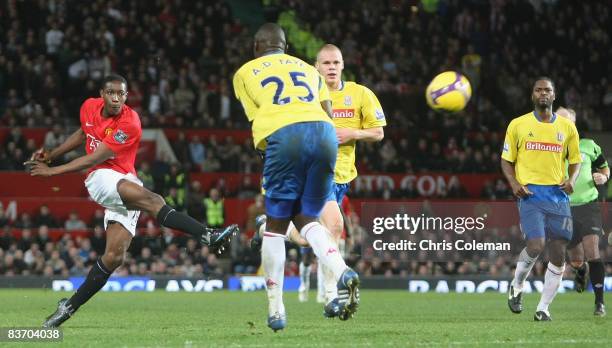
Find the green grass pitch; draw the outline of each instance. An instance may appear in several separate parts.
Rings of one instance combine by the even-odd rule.
[[[416,346],[558,346],[606,346],[612,342],[610,318],[593,318],[593,297],[591,293],[579,294],[574,293],[560,294],[551,307],[554,322],[544,323],[532,321],[539,294],[526,295],[524,314],[516,315],[508,311],[505,294],[413,294],[403,291],[380,291],[366,290],[361,292],[362,304],[355,318],[349,321],[327,320],[322,317],[322,306],[312,301],[316,292],[311,291],[311,302],[303,304],[297,302],[297,293],[285,293],[285,300],[288,316],[288,328],[275,334],[266,327],[267,308],[265,294],[261,292],[168,293],[164,292],[142,293],[99,293],[63,326],[64,338],[61,347],[103,346],[108,347],[207,347],[211,346],[248,347],[299,347],[388,346],[393,347]],[[0,290],[0,327],[20,327],[39,326],[45,317],[54,310],[57,300],[66,294],[40,290]],[[24,342],[7,344],[3,342],[5,346],[24,346]],[[39,347],[41,343],[27,343]]]

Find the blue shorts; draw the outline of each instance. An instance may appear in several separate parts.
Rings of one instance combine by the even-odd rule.
[[[327,199],[327,201],[336,201],[340,207],[342,204],[342,202],[346,194],[350,188],[350,183],[339,184],[335,183],[334,183],[330,194]]]
[[[268,137],[263,170],[263,186],[265,190],[266,214],[272,218],[283,219],[291,218],[299,214],[312,217],[317,219],[332,189],[334,173],[338,144],[334,126],[327,122],[318,122],[304,122],[292,124],[279,129]]]
[[[313,249],[310,247],[300,247],[300,255],[309,254],[313,254]]]
[[[518,203],[521,230],[527,240],[538,238],[571,240],[573,231],[572,219],[568,195],[556,185],[532,185],[530,184],[526,186],[534,195],[519,200]]]

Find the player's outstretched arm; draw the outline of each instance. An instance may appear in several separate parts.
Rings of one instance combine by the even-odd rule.
[[[49,167],[45,162],[31,161],[25,163],[31,165],[31,170],[30,172],[32,176],[50,176],[87,169],[105,161],[114,155],[113,151],[103,143],[100,143],[94,152],[84,156],[77,158],[66,164],[54,167]]]
[[[64,143],[52,150],[42,148],[33,153],[30,159],[32,161],[38,161],[48,163],[52,162],[56,158],[82,145],[86,138],[85,134],[81,128],[78,128],[75,132],[68,137]]]

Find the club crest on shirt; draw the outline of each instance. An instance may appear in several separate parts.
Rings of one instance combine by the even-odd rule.
[[[352,100],[351,96],[345,96],[344,99],[344,105],[347,106],[351,106],[352,104]]]
[[[564,137],[563,133],[559,132],[557,132],[557,139],[559,142],[563,142],[564,141]]]
[[[114,140],[121,144],[124,144],[128,138],[128,135],[123,132],[121,129],[117,130],[114,136]]]

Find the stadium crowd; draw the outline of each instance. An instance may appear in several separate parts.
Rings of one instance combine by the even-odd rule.
[[[360,172],[411,173],[442,171],[460,173],[497,173],[502,132],[511,118],[530,110],[530,81],[544,71],[556,81],[558,103],[577,109],[580,130],[612,130],[612,120],[607,116],[612,110],[612,72],[607,64],[612,58],[610,10],[605,1],[591,1],[579,4],[568,0],[538,1],[499,0],[489,1],[440,1],[434,13],[414,1],[306,1],[282,0],[267,2],[266,19],[273,20],[281,11],[296,10],[305,29],[327,42],[337,43],[344,53],[346,76],[370,87],[379,97],[387,115],[386,139],[380,144],[359,143],[357,161]],[[144,127],[177,128],[248,129],[249,125],[230,88],[232,72],[252,55],[249,29],[224,0],[200,1],[160,0],[148,1],[6,1],[0,4],[0,126],[11,127],[10,133],[0,145],[0,170],[23,170],[23,161],[39,146],[56,147],[78,124],[78,110],[85,98],[98,95],[98,81],[113,70],[125,76],[129,82],[129,105],[138,111]],[[43,223],[27,216],[10,222],[0,210],[0,274],[82,274],[104,247],[99,217],[85,224],[78,215],[63,223],[52,217]],[[145,184],[166,196],[182,197],[184,210],[204,215],[200,202],[214,194],[188,178],[191,171],[260,173],[261,163],[249,142],[239,143],[232,138],[188,138],[182,135],[172,144],[181,167],[168,163],[140,163],[139,174]],[[251,273],[259,263],[258,256],[251,253],[244,235],[233,244],[230,264],[192,242],[158,229],[146,216],[141,219],[143,234],[134,240],[129,260],[119,273],[213,276],[226,272]],[[455,264],[411,263],[407,267],[388,260],[377,259],[369,261],[360,259],[359,233],[349,242],[350,262],[363,274],[402,274],[487,273],[508,276],[512,260]],[[460,116],[438,115],[427,108],[423,96],[424,87],[434,74],[446,70],[460,70],[470,79],[474,91],[471,103]],[[46,229],[58,227],[81,229],[83,224],[94,231],[91,238],[72,238],[67,234],[56,243],[45,237]],[[417,192],[392,190],[383,187],[378,191],[353,191],[350,197],[419,198]],[[491,199],[507,199],[512,195],[503,179],[486,183],[480,197]],[[222,197],[254,197],[258,184],[246,182],[234,193],[215,186]],[[19,127],[48,127],[43,145],[24,137]],[[297,250],[290,249],[287,274],[297,274]],[[463,197],[464,189],[457,186],[438,198]],[[22,238],[13,239],[12,228],[22,228]],[[348,222],[359,230],[356,216]],[[537,265],[536,274],[543,275],[543,264]]]
[[[103,210],[97,210],[87,225],[76,213],[72,213],[62,225],[47,206],[42,206],[38,214],[32,217],[25,214],[14,224],[10,223],[0,207],[0,275],[36,275],[59,276],[85,275],[89,266],[103,253],[105,242],[103,226]],[[260,263],[260,254],[251,250],[248,236],[245,232],[233,240],[228,257],[218,257],[205,246],[201,246],[194,240],[165,228],[160,228],[153,219],[144,212],[139,221],[139,232],[132,242],[125,264],[116,271],[116,275],[156,275],[169,274],[178,276],[214,278],[230,274],[252,274],[258,271]],[[389,254],[372,255],[362,247],[366,234],[357,214],[351,213],[348,217],[349,234],[345,246],[347,263],[364,275],[399,276],[418,275],[422,276],[479,274],[500,277],[510,277],[515,256],[509,254],[487,257],[473,253],[458,255],[449,262],[438,262],[415,259],[393,257]],[[285,271],[288,276],[298,276],[299,252],[297,246],[289,246]],[[56,240],[50,237],[50,229],[62,226],[69,231],[91,231],[89,236],[64,233]],[[534,275],[542,277],[546,269],[546,263],[539,260],[534,269]],[[520,232],[516,226],[510,230],[511,238],[506,239],[517,245],[520,238]],[[255,202],[249,209],[251,216],[262,212],[261,202]],[[612,247],[603,245],[604,255],[612,255]],[[20,238],[14,238],[13,229],[20,229]],[[607,263],[607,272],[612,272],[612,263]]]
[[[327,0],[317,1],[273,1],[266,12],[272,21],[279,12],[293,9],[299,13],[305,28],[325,41],[338,44],[344,52],[347,75],[373,89],[380,98],[388,119],[387,139],[382,147],[363,144],[359,147],[362,170],[399,172],[449,170],[466,173],[497,170],[499,135],[510,118],[530,109],[529,82],[544,70],[556,80],[559,103],[577,109],[582,130],[611,130],[612,126],[607,115],[612,109],[612,76],[607,63],[612,56],[610,45],[609,9],[602,0],[578,6],[570,1],[440,1],[438,12],[432,13],[410,1],[366,1],[336,2]],[[77,125],[79,106],[85,98],[98,95],[98,81],[112,70],[123,74],[129,81],[129,105],[139,112],[144,127],[179,127],[225,129],[245,129],[249,126],[230,88],[231,76],[238,65],[251,56],[249,30],[224,1],[191,2],[162,0],[147,2],[94,1],[76,6],[74,1],[7,1],[1,6],[2,36],[0,44],[0,125],[10,126],[59,128],[49,142],[57,141],[66,136],[60,130]],[[424,103],[423,90],[432,75],[445,70],[460,70],[469,77],[474,89],[473,100],[461,117],[449,117],[431,112]],[[18,142],[5,141],[0,150],[0,169],[20,169],[22,159],[34,145],[25,140]],[[202,170],[240,170],[238,162],[226,161],[215,139],[195,159],[221,163]],[[244,148],[239,154],[253,156],[253,151]],[[321,21],[320,8],[325,9],[326,16]],[[542,21],[530,21],[536,13]],[[401,151],[407,147],[419,151]]]

